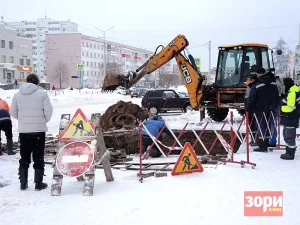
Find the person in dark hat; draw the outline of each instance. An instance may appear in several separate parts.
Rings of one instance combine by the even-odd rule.
[[[254,151],[261,152],[268,152],[268,145],[271,134],[268,128],[272,129],[274,124],[269,118],[273,112],[275,112],[280,102],[278,90],[275,77],[273,73],[269,71],[268,72],[263,68],[254,64],[251,69],[251,73],[256,74],[257,80],[252,86],[249,95],[247,104],[247,108],[249,112],[255,114],[259,122],[256,127],[258,134],[258,141],[257,139],[258,148],[254,149]]]
[[[300,88],[296,85],[295,85],[293,80],[290,78],[284,78],[283,80],[285,87],[286,96],[287,97],[282,100],[283,104],[281,107],[281,123],[284,127],[283,132],[284,141],[286,142],[286,153],[281,155],[280,158],[284,160],[293,160],[295,155],[296,149],[296,130],[299,126],[299,113],[296,111],[297,101],[296,101],[298,93],[300,92]]]

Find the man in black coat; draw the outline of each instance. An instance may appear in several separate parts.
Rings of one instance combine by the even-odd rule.
[[[269,140],[271,136],[270,131],[272,130],[274,123],[269,119],[272,112],[276,111],[280,102],[278,89],[276,83],[275,75],[271,72],[266,72],[264,68],[257,66],[252,66],[251,71],[256,73],[258,79],[255,83],[251,88],[248,99],[247,106],[248,111],[255,114],[259,123],[257,124],[258,140],[258,148],[253,150],[259,152],[268,152],[268,146]]]

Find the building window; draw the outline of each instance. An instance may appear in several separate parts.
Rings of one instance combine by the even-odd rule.
[[[94,48],[96,49],[96,44],[94,44]]]
[[[82,63],[85,67],[85,61],[82,61]]]
[[[98,52],[98,58],[100,58],[100,54]]]
[[[56,31],[60,30],[60,28],[54,27],[53,28],[49,28],[49,31]]]
[[[9,41],[9,49],[13,49],[14,48],[13,43],[12,41]]]
[[[97,56],[95,52],[94,55],[95,59]]]
[[[98,72],[98,76],[100,76],[100,72]]]
[[[86,47],[88,47],[89,46],[87,42],[86,43]]]
[[[100,63],[98,63],[98,68],[100,68]]]
[[[82,56],[84,56],[84,52],[82,52]]]
[[[84,42],[82,42],[82,46],[84,47]]]
[[[87,62],[87,66],[89,66],[89,62]]]
[[[90,53],[90,57],[93,57],[92,53]]]
[[[66,31],[66,28],[63,28],[63,31]]]
[[[36,31],[36,28],[27,28],[24,30],[29,31]]]
[[[26,65],[29,66],[30,66],[30,59],[26,59]]]
[[[97,48],[100,49],[100,45],[98,45]]]
[[[1,40],[1,48],[5,48],[5,40]]]
[[[1,63],[6,63],[6,56],[2,55],[1,58]]]
[[[89,71],[87,71],[87,77],[89,75]]]
[[[24,76],[24,72],[20,72],[20,78],[26,78]]]
[[[22,58],[20,58],[19,63],[20,65],[24,65],[24,59]]]
[[[92,48],[92,44],[90,42],[90,48]]]
[[[47,23],[50,25],[53,24],[60,24],[60,22],[58,21],[52,21]]]
[[[36,25],[36,22],[26,22],[25,25]]]
[[[11,56],[9,58],[9,63],[14,63],[14,58],[15,57]]]

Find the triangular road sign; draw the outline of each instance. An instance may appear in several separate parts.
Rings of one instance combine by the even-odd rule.
[[[95,127],[93,123],[90,123],[84,114],[81,109],[77,109],[72,119],[68,125],[62,132],[59,136],[58,138],[60,142],[64,142],[83,141],[81,142],[87,141],[91,141],[95,139]]]
[[[171,174],[174,176],[174,175],[178,175],[191,173],[198,172],[203,172],[204,169],[203,168],[195,153],[193,148],[189,142],[186,142],[182,151],[173,169]]]

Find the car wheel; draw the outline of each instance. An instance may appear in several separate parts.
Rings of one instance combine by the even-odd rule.
[[[159,111],[157,107],[155,106],[151,106],[153,107],[150,107],[148,111],[149,111],[151,115],[157,115]]]
[[[184,112],[187,113],[188,112],[193,111],[193,109],[191,105],[186,105],[184,108]]]

